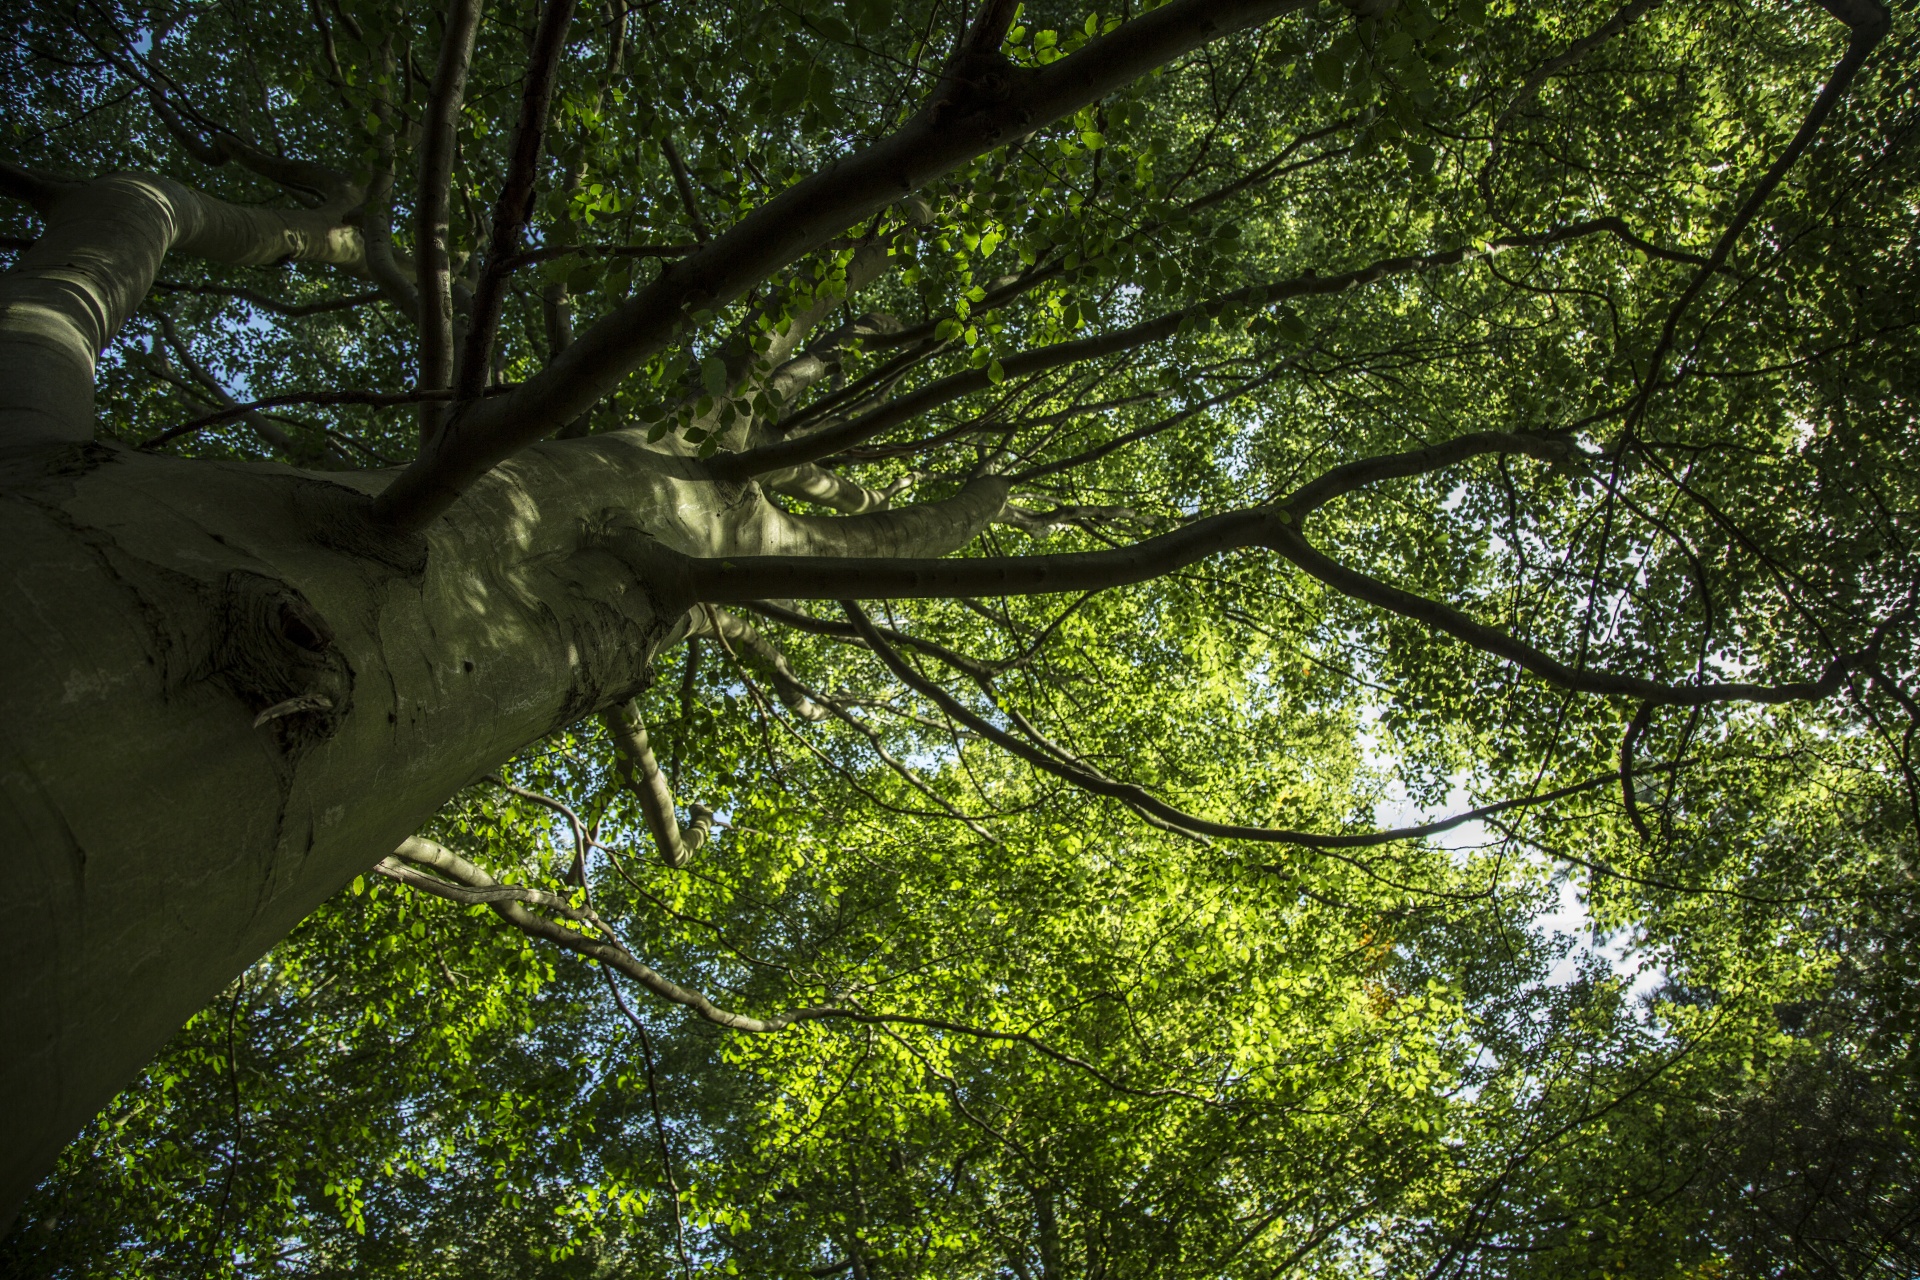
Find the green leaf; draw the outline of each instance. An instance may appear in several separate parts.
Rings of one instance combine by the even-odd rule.
[[[893,25],[895,18],[895,6],[893,0],[848,0],[846,8],[854,26],[861,32],[867,34],[882,34]]]
[[[778,115],[791,114],[807,99],[811,82],[811,66],[805,61],[793,61],[780,72],[771,89],[771,110]]]
[[[821,109],[831,109],[835,104],[833,93],[835,87],[833,69],[824,63],[815,64],[810,74],[807,96],[809,101]]]
[[[1330,93],[1338,91],[1344,81],[1345,73],[1345,60],[1331,53],[1322,53],[1312,58],[1310,65],[1313,80],[1323,90]]]

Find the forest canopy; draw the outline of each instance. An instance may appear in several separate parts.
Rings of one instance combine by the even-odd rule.
[[[1920,182],[1914,7],[1866,0],[1255,0],[486,3],[46,0],[7,7],[0,159],[0,506],[6,523],[4,838],[25,921],[4,949],[14,1219],[0,1267],[19,1275],[1018,1277],[1912,1276],[1920,1266],[1918,909]]]

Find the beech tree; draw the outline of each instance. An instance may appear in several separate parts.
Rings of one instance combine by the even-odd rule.
[[[1655,1151],[1662,1123],[1626,1105],[1708,1040],[1749,1064],[1774,1009],[1836,992],[1836,935],[1901,939],[1916,817],[1912,383],[1916,230],[1912,37],[1876,0],[1708,6],[1185,0],[1120,6],[855,0],[840,6],[321,3],[27,6],[8,14],[12,268],[0,281],[7,615],[4,839],[19,900],[5,942],[6,1212],[190,1018],[207,1035],[238,973],[286,976],[347,918],[447,929],[514,968],[591,961],[640,1046],[676,1266],[707,1256],[688,1236],[640,1000],[659,1001],[804,1075],[808,1027],[867,1037],[1013,1154],[1021,1138],[970,1111],[956,1045],[984,1046],[1116,1103],[1288,1109],[1339,1091],[1349,1118],[1415,1096],[1368,1139],[1330,1128],[1316,1157],[1370,1170],[1355,1195],[1219,1209],[1212,1255],[1147,1244],[1208,1274],[1386,1248],[1392,1222],[1420,1221],[1435,1276],[1574,1193],[1530,1180],[1532,1155],[1629,1111]],[[1467,978],[1488,945],[1534,954],[1503,911],[1544,901],[1556,875],[1577,880],[1596,919],[1672,946],[1663,1028],[1579,1079],[1592,1096],[1537,1092],[1533,1040],[1472,1021],[1476,989],[1518,999],[1537,975]],[[1030,1215],[989,1267],[1102,1274],[1098,1197],[1041,1179],[979,1193]],[[1216,977],[1320,937],[1330,957],[1218,997],[1118,979],[1120,967],[1220,954]],[[1539,1123],[1480,1128],[1474,1176],[1440,1177],[1444,1102],[1467,1081]],[[844,1205],[804,1268],[911,1269]],[[1273,1086],[1250,1042],[1351,1035],[1373,1047]],[[851,940],[837,909],[926,880],[885,910],[920,942],[893,951]],[[1112,946],[1049,932],[1101,916],[1108,893],[1137,905]],[[1245,1197],[1312,1182],[1307,1157],[1245,1176]],[[1229,1142],[1212,1119],[1153,1140],[1177,1151]],[[1215,1196],[1221,1167],[1197,1159],[1170,1198]],[[365,1225],[360,1189],[313,1191]],[[210,1230],[232,1228],[234,1155]],[[1227,884],[1244,902],[1182,915]],[[751,1091],[714,1106],[748,1124]]]

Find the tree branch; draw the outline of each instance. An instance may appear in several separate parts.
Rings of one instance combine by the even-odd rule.
[[[474,293],[471,318],[459,367],[459,399],[473,398],[485,384],[497,333],[506,279],[511,271],[536,194],[537,169],[543,150],[559,61],[563,56],[574,9],[574,0],[546,0],[535,35],[523,84],[520,114],[510,141],[508,166],[495,207],[485,265]]]
[[[232,405],[166,430],[140,445],[141,449],[151,450],[203,429],[240,418],[262,409],[296,405],[330,406],[335,405],[356,405],[380,407],[427,402],[443,402],[451,398],[451,391],[443,390],[431,392],[404,392],[390,393],[355,391],[322,391],[289,393]]]
[[[475,479],[521,447],[551,434],[607,396],[627,373],[665,346],[692,313],[717,309],[852,226],[1007,139],[1044,127],[1195,48],[1302,6],[1306,0],[1172,0],[1042,69],[1021,72],[1008,67],[928,106],[893,135],[786,189],[694,253],[670,265],[657,281],[586,330],[546,370],[501,402],[471,403],[425,446],[418,460],[375,501],[376,517],[397,530],[421,529],[447,508]]]
[[[684,828],[679,825],[672,792],[653,755],[637,700],[631,700],[601,714],[616,749],[617,771],[627,791],[635,798],[665,866],[677,870],[685,868],[710,836],[714,812],[699,803],[687,806],[692,822]]]
[[[1387,258],[1346,272],[1329,275],[1309,273],[1273,283],[1242,288],[1114,332],[1012,355],[1001,362],[1005,378],[1022,377],[1124,352],[1173,337],[1194,320],[1212,318],[1233,307],[1268,307],[1296,297],[1332,295],[1397,275],[1434,269],[1517,248],[1546,246],[1604,233],[1623,237],[1637,248],[1641,244],[1620,219],[1608,216],[1541,233],[1511,236],[1443,252]],[[948,376],[842,424],[740,453],[713,458],[707,465],[717,480],[737,482],[763,471],[815,461],[849,448],[951,401],[994,385],[988,369],[975,369]]]
[[[1845,95],[1860,67],[1890,28],[1890,15],[1877,0],[1821,0],[1822,7],[1848,25],[1851,34],[1844,54],[1823,84],[1794,137],[1765,173],[1717,239],[1712,249],[1669,312],[1653,352],[1645,364],[1649,373],[1635,402],[1641,408],[1665,378],[1664,364],[1676,341],[1682,318],[1703,289],[1725,263],[1741,236],[1802,153],[1809,147],[1831,111]],[[1629,437],[1634,429],[1634,417],[1628,416]]]
[[[678,194],[688,218],[688,222],[699,244],[704,244],[712,238],[711,230],[700,212],[690,174],[669,131],[660,138],[662,152],[668,161]]]
[[[731,655],[737,645],[744,655],[764,672],[784,705],[800,719],[816,722],[827,718],[829,712],[814,701],[793,671],[784,654],[749,623],[727,610],[709,606],[695,610],[695,628],[689,634],[690,639],[710,634],[721,640]]]
[[[450,388],[453,374],[454,349],[450,235],[451,180],[457,142],[457,130],[480,14],[480,0],[450,0],[429,100],[423,116],[419,184],[415,209],[415,246],[420,335],[418,388],[423,391]],[[441,416],[437,406],[421,406],[420,431],[423,453],[438,430]]]
[[[15,446],[92,439],[95,360],[147,293],[167,252],[179,252],[234,265],[256,265],[289,259],[323,262],[359,271],[365,263],[361,236],[328,210],[278,210],[229,204],[151,174],[117,173],[88,182],[61,185],[44,211],[47,229],[0,280],[0,358],[10,375],[0,387],[0,438]],[[14,178],[10,189],[25,195],[52,190]]]
[[[770,597],[835,598],[954,598],[1096,590],[1158,578],[1222,551],[1251,548],[1272,550],[1343,595],[1423,623],[1570,691],[1627,697],[1667,705],[1700,705],[1734,700],[1770,704],[1824,699],[1842,687],[1847,672],[1878,649],[1878,635],[1863,653],[1837,656],[1819,680],[1769,686],[1740,681],[1680,686],[1572,667],[1450,606],[1409,593],[1331,560],[1298,534],[1295,501],[1308,513],[1332,497],[1377,480],[1427,473],[1479,455],[1505,453],[1562,456],[1556,443],[1544,437],[1478,432],[1441,445],[1349,464],[1314,480],[1281,503],[1200,519],[1174,532],[1111,551],[1010,558],[930,559],[858,556],[813,558],[771,556],[701,559],[679,555],[651,541],[625,543],[626,551],[673,600],[736,603]]]
[[[1570,691],[1638,699],[1657,705],[1695,706],[1733,701],[1773,704],[1826,699],[1843,688],[1847,673],[1870,654],[1836,656],[1819,680],[1771,686],[1742,682],[1706,683],[1690,686],[1667,685],[1640,677],[1613,674],[1571,667],[1497,628],[1479,623],[1453,607],[1410,593],[1331,560],[1289,527],[1275,530],[1269,547],[1301,569],[1342,594],[1411,619],[1487,653],[1507,659],[1532,674]]]
[[[808,633],[863,643],[859,632],[849,623],[837,622],[794,611],[768,600],[742,601],[745,606],[773,620]],[[994,664],[983,664],[935,642],[877,625],[875,629],[893,643],[918,649],[979,681],[990,681],[1001,668]]]
[[[601,942],[527,911],[526,904],[538,905],[615,939],[613,932],[592,908],[577,908],[559,896],[535,889],[500,885],[477,866],[435,842],[411,836],[373,870],[379,875],[461,905],[487,905],[519,929],[595,960],[631,978],[657,996],[687,1008],[711,1023],[736,1030],[769,1034],[803,1022],[831,1019],[876,1026],[903,1025],[950,1031],[976,1039],[1022,1044],[1053,1060],[1090,1075],[1108,1088],[1139,1097],[1180,1097],[1213,1105],[1215,1100],[1177,1088],[1142,1089],[1119,1082],[1084,1059],[1056,1049],[1027,1032],[1006,1031],[917,1015],[878,1013],[852,1006],[821,1006],[796,1009],[765,1019],[736,1014],[714,1005],[701,993],[674,983],[634,958],[618,941]],[[409,862],[434,869],[450,879],[427,875],[405,865]]]
[[[533,264],[571,255],[595,257],[668,258],[680,257],[696,249],[697,245],[677,244],[596,245],[556,244],[518,251],[505,260],[509,271]]]
[[[855,601],[840,601],[850,622],[893,674],[970,729],[1036,767],[1092,793],[1110,797],[1181,830],[1205,836],[1292,845],[1323,852],[1373,847],[1444,833],[1465,824],[1515,809],[1549,802],[1612,784],[1618,774],[1610,774],[1533,796],[1518,797],[1431,822],[1386,831],[1333,835],[1212,821],[1178,809],[1135,784],[1125,783],[1001,730],[913,668],[878,633]]]
[[[749,1032],[770,1033],[801,1022],[838,1014],[831,1008],[801,1008],[765,1020],[734,1013],[714,1005],[701,992],[680,986],[636,959],[618,941],[602,942],[528,911],[525,904],[539,905],[613,936],[596,914],[573,907],[565,899],[533,889],[498,885],[483,871],[437,843],[414,836],[398,846],[393,857],[435,868],[458,882],[453,884],[417,873],[403,881],[413,887],[466,905],[485,904],[519,929],[616,969],[660,998],[682,1006],[715,1025]],[[385,859],[375,872],[402,881],[405,866],[390,867]]]
[[[157,279],[152,286],[156,291],[201,296],[229,298],[244,302],[250,306],[285,317],[297,318],[354,309],[380,300],[383,295],[377,291],[360,293],[344,297],[303,304],[286,303],[246,288],[215,285],[195,285]]]

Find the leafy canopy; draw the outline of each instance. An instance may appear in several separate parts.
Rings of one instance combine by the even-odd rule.
[[[719,815],[688,867],[662,866],[605,726],[583,722],[454,800],[427,834],[499,879],[594,909],[633,958],[741,1013],[840,1009],[769,1036],[727,1032],[499,919],[368,873],[211,1004],[73,1146],[5,1246],[11,1265],[61,1274],[1068,1276],[1909,1274],[1913,1271],[1915,695],[1915,66],[1910,6],[1857,73],[1838,80],[1852,5],[1403,2],[1310,7],[1186,57],[1064,121],[998,147],[692,324],[568,432],[628,430],[701,458],[924,394],[923,409],[823,460],[862,490],[931,501],[988,465],[1014,477],[1013,505],[964,557],[1102,549],[1283,499],[1330,470],[1492,432],[1525,442],[1349,486],[1311,516],[1311,544],[1349,576],[1245,551],[1099,593],[870,604],[904,640],[891,667],[827,605],[754,616],[758,642],[718,626],[667,655],[638,709],[675,796]],[[675,258],[918,112],[970,14],[929,0],[674,4],[580,9],[564,51],[524,257],[509,286],[490,381],[521,383]],[[418,128],[446,18],[429,6],[333,0],[302,5],[19,6],[8,13],[7,132],[21,164],[76,173],[149,167],[241,203],[287,198],[240,164],[198,165],[182,137],[234,136],[392,185],[394,246],[407,252]],[[405,394],[415,375],[414,326],[379,292],[301,263],[261,272],[176,261],[101,366],[102,428],[129,444],[340,469],[412,458],[417,419],[384,403],[230,405],[323,392]],[[459,120],[451,237],[456,278],[477,279],[537,12],[487,7]],[[1353,836],[1518,799],[1450,832],[1335,848],[1199,835],[1008,752],[989,730],[1219,822]],[[1138,14],[1027,3],[1002,46],[1014,68],[1050,66]],[[822,376],[786,400],[754,373],[753,357],[824,301]],[[1656,693],[1583,686],[1586,672],[1638,678]],[[1164,318],[1149,338],[1066,350]]]

